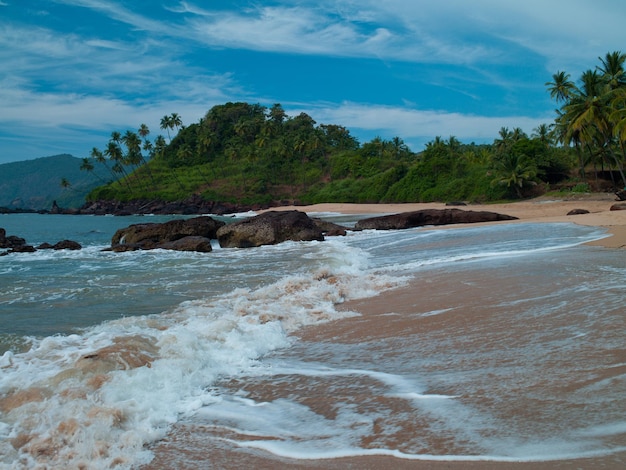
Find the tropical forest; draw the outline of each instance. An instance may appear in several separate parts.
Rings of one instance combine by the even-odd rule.
[[[289,117],[279,103],[270,107],[242,102],[230,102],[212,107],[198,122],[186,124],[176,112],[162,117],[157,137],[143,123],[137,130],[115,131],[102,148],[93,148],[90,156],[82,159],[81,169],[88,172],[97,164],[106,167],[109,173],[106,183],[91,192],[87,200],[152,200],[175,201],[194,196],[207,200],[246,204],[346,202],[358,203],[456,201],[484,202],[525,198],[552,192],[614,191],[625,187],[624,164],[626,160],[626,53],[609,52],[575,81],[566,71],[557,71],[545,85],[556,106],[555,119],[527,132],[519,128],[500,128],[498,137],[490,144],[463,143],[453,136],[433,138],[420,152],[412,151],[399,135],[389,140],[377,137],[361,144],[343,125],[318,123],[305,112]]]

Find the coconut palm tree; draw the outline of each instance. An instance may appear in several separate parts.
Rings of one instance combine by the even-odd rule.
[[[567,102],[576,90],[575,84],[570,79],[570,75],[563,71],[559,71],[552,76],[553,82],[546,82],[545,84],[550,92],[550,97],[556,100],[557,103],[563,102]]]
[[[508,188],[512,188],[515,192],[518,198],[523,198],[522,190],[524,186],[535,183],[532,180],[536,175],[537,170],[534,164],[522,155],[510,152],[503,155],[494,162],[494,171],[495,177],[493,184],[505,185]]]
[[[160,127],[162,130],[166,130],[166,131],[168,135],[168,141],[171,141],[171,139],[169,131],[172,127],[173,128],[171,116],[166,115],[162,117],[160,123]]]

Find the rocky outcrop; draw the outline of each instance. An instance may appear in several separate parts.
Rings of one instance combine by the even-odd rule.
[[[63,249],[72,250],[79,250],[83,247],[77,242],[70,240],[62,240],[53,245],[49,243],[44,243],[36,247],[37,250],[49,249],[56,250],[65,250]]]
[[[355,229],[359,230],[366,229],[388,230],[393,229],[405,229],[415,227],[431,225],[436,226],[441,225],[474,223],[513,220],[517,219],[516,217],[485,211],[466,211],[459,209],[426,209],[423,210],[376,217],[361,220],[356,223]]]
[[[257,216],[223,226],[218,230],[217,235],[220,246],[224,248],[245,248],[276,244],[286,241],[300,241],[325,240],[322,231],[304,212],[292,210],[290,211],[269,211]]]
[[[62,250],[66,249],[71,250],[79,250],[83,247],[78,243],[71,240],[63,240],[58,242],[54,245],[47,243],[43,243],[36,248],[26,243],[25,239],[15,236],[6,236],[6,230],[0,227],[0,248],[8,248],[7,251],[0,253],[0,257],[12,253],[31,253],[43,249],[47,249]]]
[[[11,235],[6,237],[6,231],[4,228],[0,228],[0,248],[7,248],[11,249],[19,247],[25,245],[26,242],[25,239],[15,236]]]
[[[191,196],[190,198],[179,201],[139,200],[125,202],[115,201],[104,201],[104,200],[87,203],[77,211],[79,214],[102,215],[109,214],[121,216],[125,216],[135,214],[152,214],[169,215],[176,214],[180,215],[207,214],[220,215],[267,209],[269,205],[260,204],[248,205],[234,204],[226,202],[209,201],[205,200],[198,196]]]
[[[626,203],[618,203],[614,204],[610,207],[610,211],[626,210]]]
[[[324,236],[345,236],[347,233],[347,228],[329,221],[326,221],[319,218],[312,218],[313,222],[317,228],[319,228]]]
[[[205,216],[182,220],[174,220],[163,223],[157,223],[135,224],[117,231],[111,239],[112,251],[127,251],[157,249],[157,248],[184,251],[197,251],[206,252],[211,251],[210,239],[217,239],[217,232],[220,227],[225,226],[224,222]]]
[[[590,211],[585,209],[572,209],[565,215],[569,216],[574,215],[579,215],[586,214],[590,213]]]

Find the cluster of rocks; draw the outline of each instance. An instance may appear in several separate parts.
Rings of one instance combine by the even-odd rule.
[[[306,213],[295,210],[268,211],[256,216],[228,223],[206,216],[169,221],[164,223],[148,223],[134,224],[116,231],[107,250],[117,252],[159,249],[183,251],[206,252],[212,251],[212,241],[216,240],[221,248],[245,248],[276,244],[288,241],[323,241],[326,236],[339,236],[346,235],[348,228],[326,221],[309,217]],[[458,209],[428,209],[424,210],[370,218],[361,220],[355,225],[354,230],[373,229],[381,230],[400,229],[430,225],[461,224],[510,220],[517,219],[511,216],[485,211],[466,211]],[[14,236],[6,236],[5,229],[0,229],[0,248],[7,248],[3,255],[15,252],[31,252],[41,249],[67,249],[74,250],[81,249],[81,245],[67,239],[53,245],[46,243],[36,247],[27,244],[24,239]]]
[[[195,195],[187,199],[180,201],[169,202],[157,200],[136,200],[127,202],[113,201],[98,201],[87,203],[77,210],[72,212],[76,214],[97,215],[103,215],[107,214],[121,216],[140,214],[177,215],[210,214],[220,215],[267,209],[271,206],[261,204],[249,205],[235,204],[226,202],[206,201],[199,196]],[[285,201],[285,205],[289,202]]]
[[[311,218],[303,212],[295,210],[286,211],[269,211],[259,215],[227,224],[207,216],[159,223],[135,224],[117,231],[113,237],[110,250],[118,252],[159,248],[172,250],[212,252],[211,240],[216,240],[221,248],[245,248],[276,244],[286,241],[323,241],[326,236],[339,236],[346,235],[348,228],[327,221]],[[426,210],[369,218],[357,222],[354,230],[373,229],[384,230],[436,225],[485,222],[517,219],[515,217],[484,211],[478,212],[453,209]]]
[[[25,239],[14,235],[7,236],[5,228],[0,228],[0,249],[6,249],[6,251],[0,252],[0,256],[4,256],[10,253],[31,253],[40,250],[50,249],[55,250],[62,250],[66,249],[71,250],[79,250],[83,247],[77,242],[69,240],[62,240],[53,245],[48,243],[44,243],[36,247],[32,245],[27,244]]]
[[[116,232],[112,238],[110,250],[115,252],[156,249],[207,252],[213,251],[211,240],[217,240],[221,248],[244,248],[275,244],[290,240],[301,241],[324,240],[324,235],[346,235],[346,228],[332,223],[310,218],[303,212],[293,210],[291,211],[269,211],[259,215],[227,224],[208,216],[197,217],[185,220],[176,220],[160,223],[133,224]]]

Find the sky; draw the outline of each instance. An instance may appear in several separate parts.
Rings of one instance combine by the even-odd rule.
[[[290,117],[305,111],[319,124],[344,125],[362,144],[378,136],[386,140],[398,136],[415,152],[437,136],[457,138],[463,142],[492,143],[501,127],[520,128],[530,135],[539,124],[553,122],[555,106],[545,85],[557,71],[564,70],[576,80],[584,70],[596,67],[607,52],[626,49],[626,2],[616,0],[199,0],[0,0],[0,164],[64,153],[86,158],[93,147],[103,148],[113,131],[135,130],[143,123],[149,126],[153,138],[166,132],[160,129],[161,117],[177,112],[184,124],[197,123],[212,106],[240,100],[268,107],[279,102]]]

